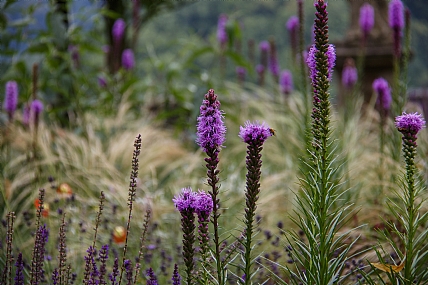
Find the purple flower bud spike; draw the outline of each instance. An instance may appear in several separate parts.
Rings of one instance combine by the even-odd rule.
[[[130,70],[134,68],[135,64],[134,54],[132,50],[130,49],[125,49],[122,54],[122,65],[124,69],[129,71]]]
[[[11,121],[13,120],[13,116],[16,110],[18,102],[18,86],[16,82],[17,81],[9,81],[6,83],[5,90],[5,99],[3,105],[3,109],[7,112],[9,116],[9,120]]]
[[[375,17],[374,8],[370,4],[366,3],[360,8],[359,23],[363,36],[363,42],[365,43],[366,40],[368,36],[374,25]]]

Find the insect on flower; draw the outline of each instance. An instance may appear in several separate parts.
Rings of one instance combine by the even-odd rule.
[[[276,130],[275,130],[272,128],[269,129],[269,130],[271,134],[271,135],[276,136]]]

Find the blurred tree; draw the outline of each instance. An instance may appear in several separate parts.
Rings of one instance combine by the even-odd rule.
[[[116,73],[121,65],[121,55],[124,49],[129,47],[134,50],[138,41],[138,37],[141,27],[154,17],[162,12],[177,9],[191,3],[186,1],[166,0],[134,0],[130,1],[122,0],[106,0],[106,7],[109,11],[116,12],[117,18],[110,17],[112,16],[108,12],[105,17],[107,38],[109,42],[109,47],[113,46],[112,28],[116,19],[121,18],[126,19],[131,13],[127,13],[130,9],[132,11],[132,37],[130,43],[127,42],[126,37],[123,38],[120,47],[119,54],[109,53],[107,60],[108,69],[110,73]],[[129,21],[126,21],[129,26]]]

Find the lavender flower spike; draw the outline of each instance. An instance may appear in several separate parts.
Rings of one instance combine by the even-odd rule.
[[[225,140],[226,128],[223,121],[224,118],[223,113],[220,109],[220,103],[217,99],[217,95],[215,94],[213,89],[210,89],[206,95],[205,93],[205,99],[204,99],[200,108],[200,115],[197,120],[197,136],[196,143],[206,152],[222,147]]]
[[[124,35],[126,24],[124,20],[120,18],[121,19],[117,19],[113,25],[112,30],[112,34],[114,42],[116,42],[116,43],[121,41]]]
[[[146,284],[149,285],[158,285],[157,277],[156,276],[152,268],[149,268],[146,273],[149,278],[149,279]]]
[[[374,25],[375,18],[374,15],[374,10],[373,6],[367,3],[360,7],[359,24],[363,34],[363,40],[365,41],[367,38]]]
[[[268,125],[265,123],[258,123],[260,122],[251,123],[250,121],[246,121],[243,128],[241,125],[240,129],[239,136],[243,141],[244,142],[248,144],[254,144],[258,143],[263,144],[266,140],[268,137],[272,136],[272,132]]]
[[[406,114],[404,111],[401,116],[397,116],[395,120],[395,125],[399,131],[403,133],[404,134],[410,134],[416,137],[417,133],[424,128],[426,123],[421,114],[415,113]]]
[[[318,72],[316,66],[317,65],[316,58],[316,54],[318,51],[314,44],[312,46],[309,51],[306,61],[308,65],[310,74],[311,81],[314,83],[316,77]],[[336,54],[334,45],[330,44],[329,44],[326,52],[327,58],[328,76],[328,80],[331,81],[332,79],[333,69],[335,65],[336,58]]]
[[[228,19],[227,15],[223,14],[222,13],[219,17],[218,21],[217,32],[217,39],[220,44],[221,47],[223,48],[226,43],[228,39],[227,30],[226,32],[226,27]]]
[[[125,70],[130,70],[134,68],[135,64],[134,54],[132,50],[130,49],[125,49],[122,54],[122,65]]]
[[[18,255],[15,265],[16,267],[16,271],[14,279],[15,283],[13,284],[18,285],[24,285],[24,265],[21,251]]]
[[[352,58],[348,58],[345,62],[345,65],[342,72],[342,85],[348,89],[350,89],[354,86],[358,79],[358,74],[357,69],[355,66],[354,60]]]
[[[9,114],[9,119],[12,120],[13,118],[14,113],[17,107],[18,101],[18,86],[16,82],[17,81],[9,81],[6,83],[5,90],[5,98],[3,106],[4,110]]]
[[[293,79],[292,74],[289,70],[285,70],[281,72],[280,83],[281,92],[285,95],[289,95],[293,90]]]
[[[172,285],[181,285],[181,277],[178,271],[178,265],[176,264],[175,263],[174,268],[173,275],[171,281],[172,279]]]
[[[378,95],[376,104],[384,110],[389,110],[391,105],[392,99],[391,94],[391,90],[389,86],[387,81],[383,78],[378,78],[373,82],[372,86]]]
[[[389,15],[389,24],[392,29],[396,29],[401,30],[404,28],[404,17],[403,10],[404,10],[402,1],[400,0],[392,0],[389,4],[389,11],[388,9]]]
[[[42,112],[44,108],[43,103],[39,100],[35,99],[37,100],[32,101],[31,106],[31,111],[35,116],[39,116],[41,112]]]
[[[296,33],[299,27],[299,18],[296,16],[291,16],[287,22],[286,25],[287,30],[291,33]]]

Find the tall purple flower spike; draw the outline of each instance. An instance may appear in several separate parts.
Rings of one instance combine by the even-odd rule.
[[[365,3],[365,4],[361,6],[360,11],[359,20],[359,24],[363,34],[363,40],[366,40],[368,36],[374,25],[375,18],[375,14],[373,6],[367,3]]]
[[[308,65],[310,74],[311,81],[314,82],[317,75],[318,70],[317,69],[316,54],[318,51],[314,44],[312,46],[309,51],[306,61]],[[326,55],[327,55],[328,75],[328,80],[331,81],[332,79],[333,69],[335,65],[336,58],[336,54],[334,45],[330,44],[329,43],[328,47]]]
[[[358,79],[358,74],[357,69],[353,60],[352,58],[346,60],[345,65],[342,72],[342,82],[343,86],[349,89],[351,89],[356,83]]]
[[[133,49],[125,49],[122,54],[122,65],[125,70],[130,70],[134,68],[135,64],[134,54],[132,50]]]
[[[399,57],[401,52],[400,49],[401,41],[401,37],[402,31],[404,27],[405,22],[404,21],[404,11],[403,4],[401,0],[392,0],[389,4],[389,24],[393,31],[394,47],[394,53],[396,57]]]
[[[117,19],[113,25],[112,30],[112,34],[114,42],[120,42],[122,39],[123,38],[126,25],[125,21],[124,20],[120,18],[121,19]]]
[[[18,103],[18,86],[16,82],[17,81],[9,81],[6,83],[5,90],[5,97],[3,105],[3,109],[9,114],[9,118],[12,119]]]
[[[206,153],[210,149],[214,149],[222,147],[225,140],[226,128],[223,121],[224,118],[223,113],[220,109],[220,103],[217,99],[217,95],[215,93],[213,89],[210,89],[206,95],[200,108],[200,114],[197,120],[197,137],[196,142]]]
[[[375,80],[374,81],[372,85],[372,86],[378,95],[376,104],[385,110],[389,110],[391,106],[392,101],[391,90],[387,81],[383,78],[379,78]]]
[[[217,27],[217,39],[221,46],[223,47],[226,43],[228,39],[227,30],[226,32],[226,27],[228,19],[227,15],[223,14],[222,13],[219,17]]]
[[[196,193],[192,191],[193,190],[189,187],[185,188],[183,188],[181,193],[177,196],[174,197],[173,201],[175,206],[179,212],[181,212],[189,210],[194,211],[194,205],[197,197]]]

